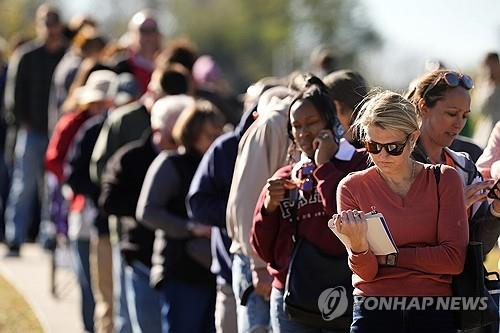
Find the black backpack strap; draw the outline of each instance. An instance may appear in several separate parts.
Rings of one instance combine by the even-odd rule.
[[[441,173],[441,164],[437,164],[432,166],[437,187],[436,194],[437,194],[438,212],[438,219],[439,221],[440,204],[439,185]]]
[[[298,195],[298,190],[296,189],[291,189],[293,190],[289,190],[290,206],[291,219],[292,227],[292,241],[294,245],[294,247],[298,240],[298,220],[297,222],[298,206],[299,202]]]
[[[441,164],[436,164],[438,165],[433,165],[433,170],[437,186],[438,185],[439,185],[441,173]]]

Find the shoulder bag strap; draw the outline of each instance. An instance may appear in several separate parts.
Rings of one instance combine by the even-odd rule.
[[[297,219],[298,207],[299,200],[298,199],[298,190],[296,189],[292,189],[294,190],[290,190],[290,204],[291,202],[290,209],[291,216],[292,230],[292,241],[294,246],[294,248],[297,243],[298,239],[298,223]],[[292,194],[292,191],[296,192]]]
[[[441,172],[441,164],[437,164],[432,166],[433,171],[437,187],[436,194],[437,192],[437,198],[438,208],[437,217],[439,221],[440,207],[440,200],[439,187]]]

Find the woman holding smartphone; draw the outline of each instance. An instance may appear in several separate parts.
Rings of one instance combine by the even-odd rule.
[[[463,269],[468,238],[468,228],[462,182],[457,172],[449,166],[440,166],[439,184],[432,165],[418,163],[410,157],[419,135],[419,118],[412,104],[398,94],[387,91],[376,94],[364,104],[354,125],[373,162],[374,166],[362,171],[351,173],[339,183],[337,193],[337,205],[340,212],[334,216],[334,228],[350,240],[345,244],[349,255],[349,265],[352,271],[355,300],[351,333],[386,333],[425,332],[456,333],[456,327],[453,311],[438,310],[435,303],[422,307],[423,297],[436,296],[452,296],[451,283],[452,275],[460,273]],[[368,226],[364,214],[374,209],[384,215],[387,225],[398,248],[398,255],[375,256],[369,247],[367,239]],[[392,307],[372,307],[367,305],[395,299],[396,296],[400,301]],[[404,300],[416,302],[419,306],[411,308]],[[367,296],[371,299],[365,302]]]
[[[350,172],[366,168],[367,164],[366,153],[357,151],[346,139],[337,140],[341,135],[334,105],[323,82],[315,76],[305,75],[305,86],[295,97],[290,106],[288,129],[289,135],[293,142],[290,148],[291,156],[296,150],[301,156],[300,161],[280,168],[264,187],[256,207],[251,238],[251,244],[258,255],[268,263],[268,270],[274,278],[270,302],[270,313],[273,332],[324,332],[320,329],[315,329],[290,320],[283,309],[283,297],[287,273],[292,253],[294,229],[291,221],[290,205],[297,203],[297,237],[305,239],[316,246],[326,255],[337,256],[345,255],[345,249],[335,236],[328,230],[327,223],[330,215],[335,212],[335,204],[330,213],[324,208],[327,202],[335,202],[336,184]],[[342,332],[349,331],[347,326]]]
[[[455,168],[461,177],[463,183],[470,228],[470,240],[482,241],[484,253],[488,253],[494,246],[500,233],[500,200],[496,199],[489,203],[486,199],[488,193],[494,184],[493,180],[484,181],[473,162],[467,154],[454,151],[448,148],[464,127],[470,112],[471,99],[469,92],[473,87],[473,81],[468,75],[448,70],[438,70],[425,74],[414,83],[414,88],[408,93],[408,97],[415,106],[422,120],[420,130],[421,134],[414,151],[412,155],[415,160],[425,163],[450,165]],[[498,196],[500,192],[496,190]]]

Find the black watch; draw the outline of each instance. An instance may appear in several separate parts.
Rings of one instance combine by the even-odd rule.
[[[386,265],[389,266],[396,266],[397,258],[397,254],[395,253],[390,254],[386,255]]]

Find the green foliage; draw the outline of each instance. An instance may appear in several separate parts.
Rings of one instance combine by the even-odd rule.
[[[8,1],[0,1],[0,36],[8,40],[10,38],[17,33],[27,36],[33,36],[35,23],[34,20],[36,9],[40,3],[38,0],[20,0],[12,1],[6,0]]]
[[[173,0],[169,9],[177,19],[177,32],[191,37],[202,53],[212,54],[236,84],[236,90],[242,90],[248,83],[270,75],[283,75],[296,68],[308,69],[307,63],[311,50],[320,44],[330,46],[338,56],[343,66],[352,65],[358,52],[364,47],[377,45],[378,37],[371,27],[367,25],[362,11],[355,1],[340,0],[196,0],[191,1]]]
[[[249,82],[271,74],[273,51],[278,45],[286,45],[289,41],[289,35],[290,17],[288,13],[286,0],[262,0],[250,1],[220,0],[190,1],[176,0],[171,7],[173,14],[177,19],[177,31],[193,39],[201,52],[213,55],[227,73],[233,73],[233,81],[243,83],[235,89],[240,90]]]

